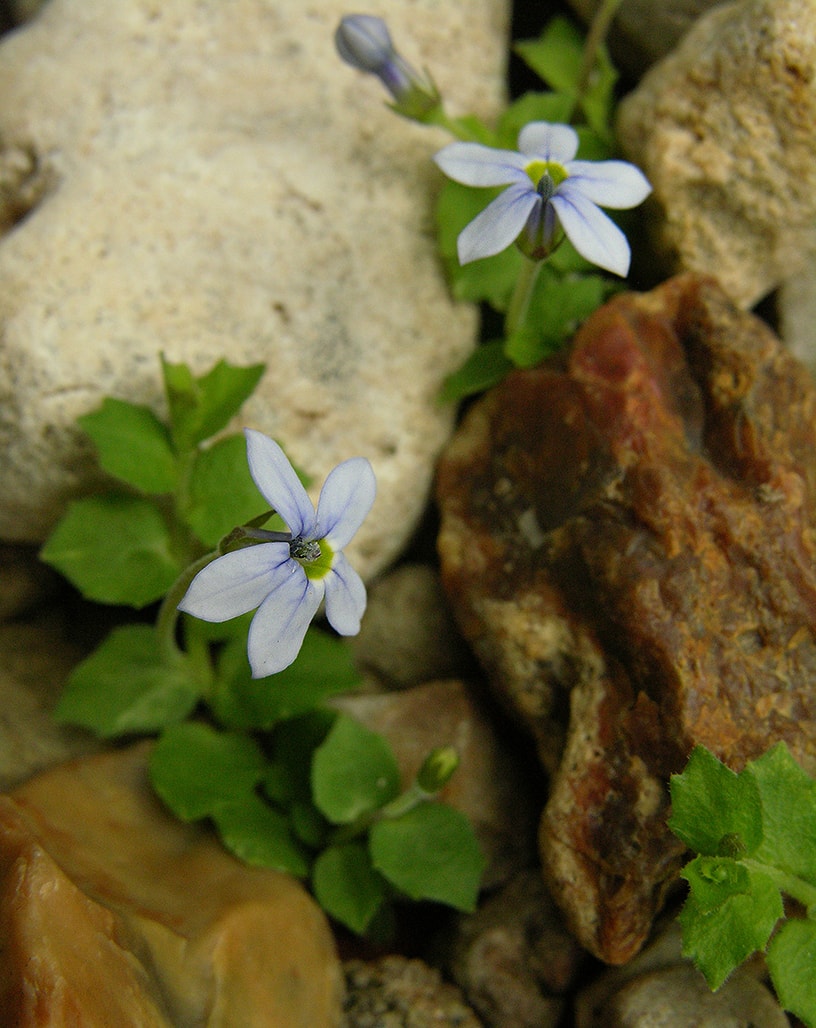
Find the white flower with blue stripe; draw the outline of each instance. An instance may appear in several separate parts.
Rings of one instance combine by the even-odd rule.
[[[566,235],[579,254],[593,264],[623,277],[628,273],[632,253],[625,235],[599,207],[622,209],[639,205],[651,191],[651,186],[640,170],[630,163],[618,160],[594,161],[574,160],[580,140],[571,126],[532,121],[521,130],[518,139],[518,151],[498,149],[471,142],[453,142],[437,153],[434,159],[443,172],[456,182],[475,187],[509,186],[460,232],[457,243],[460,265],[497,254],[515,242],[524,253],[534,261],[548,257]]]
[[[248,464],[253,480],[271,508],[279,514],[287,526],[287,533],[255,529],[244,533],[253,543],[219,556],[197,573],[178,608],[209,623],[225,621],[258,608],[249,628],[248,657],[254,678],[277,674],[295,660],[308,627],[325,597],[325,615],[335,631],[344,636],[357,634],[366,605],[366,588],[342,551],[356,533],[373,505],[376,493],[375,476],[369,461],[361,457],[346,460],[327,475],[316,510],[280,445],[256,430],[246,430]]]

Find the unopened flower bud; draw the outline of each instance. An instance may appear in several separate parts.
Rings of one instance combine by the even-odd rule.
[[[439,747],[431,751],[425,759],[417,775],[417,784],[425,793],[434,794],[440,791],[448,782],[458,767],[459,759],[457,751],[452,747]]]
[[[357,70],[376,75],[394,99],[394,109],[403,116],[419,121],[427,120],[428,115],[439,108],[440,96],[435,87],[406,62],[394,48],[386,23],[378,17],[358,14],[343,17],[335,33],[335,44],[340,57]]]

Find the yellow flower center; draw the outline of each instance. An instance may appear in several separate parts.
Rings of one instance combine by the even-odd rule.
[[[565,167],[557,162],[550,162],[538,160],[534,160],[526,166],[525,170],[538,191],[544,178],[549,178],[551,186],[550,196],[556,187],[569,177]]]

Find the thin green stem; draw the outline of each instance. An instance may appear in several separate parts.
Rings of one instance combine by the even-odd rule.
[[[578,79],[577,90],[569,120],[573,120],[576,110],[580,108],[584,97],[588,89],[592,73],[597,61],[599,49],[603,44],[613,20],[622,0],[602,0],[600,5],[591,23],[585,42],[581,67]]]
[[[512,297],[505,316],[505,338],[511,336],[525,321],[533,291],[543,261],[535,261],[525,257]]]
[[[156,629],[162,651],[168,656],[173,657],[180,651],[176,639],[176,624],[178,616],[178,607],[195,575],[220,554],[216,550],[207,554],[191,564],[182,572],[170,588],[160,607],[156,623]]]
[[[421,803],[430,800],[436,795],[421,788],[415,781],[411,786],[393,800],[376,810],[367,812],[361,815],[354,821],[339,828],[332,837],[331,841],[333,845],[348,842],[366,833],[373,825],[381,820],[398,818],[411,811]]]
[[[422,119],[422,124],[435,125],[444,129],[460,141],[471,142],[484,142],[483,138],[460,119],[450,117],[440,103]]]

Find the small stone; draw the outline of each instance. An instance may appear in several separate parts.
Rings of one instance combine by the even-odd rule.
[[[565,1006],[564,994],[575,985],[584,954],[569,932],[546,889],[539,870],[531,869],[520,873],[483,903],[475,914],[460,917],[452,946],[451,975],[489,1028],[555,1028],[561,1021]]]
[[[36,777],[9,796],[0,796],[0,908],[5,938],[0,954],[0,1023],[24,1028],[67,1023],[122,1028],[131,1026],[268,1025],[278,1028],[332,1028],[339,1023],[342,995],[341,969],[326,918],[297,881],[275,871],[244,866],[224,850],[209,829],[176,821],[159,803],[149,786],[147,770],[149,744],[67,763]]]
[[[619,107],[618,137],[626,157],[641,167],[655,189],[649,202],[660,211],[654,222],[657,246],[676,271],[690,270],[717,276],[734,303],[749,308],[803,266],[806,255],[816,249],[816,65],[816,7],[808,0],[740,0],[718,6],[697,21],[674,52],[654,67]]]
[[[526,778],[525,769],[495,723],[495,717],[473,688],[459,680],[445,680],[391,693],[338,696],[331,705],[348,713],[369,728],[385,736],[393,748],[405,787],[414,779],[427,754],[436,747],[453,746],[459,757],[459,766],[439,797],[466,815],[471,822],[488,863],[482,879],[485,889],[502,882],[533,859],[535,848],[536,799]]]
[[[355,960],[345,961],[346,991],[342,1028],[481,1028],[481,1023],[464,1001],[458,988],[442,981],[439,972],[420,961],[393,955],[371,963]]]
[[[456,627],[436,571],[430,565],[406,564],[398,567],[375,582],[369,590],[368,603],[359,635],[351,640],[356,662],[363,670],[375,676],[386,688],[407,688],[435,679],[451,677],[472,669],[472,659]]]
[[[780,335],[795,356],[808,366],[812,374],[816,375],[816,252],[809,256],[805,270],[785,280],[778,290],[775,298]]]
[[[736,770],[781,739],[808,772],[816,771],[816,697],[809,685],[816,673],[816,392],[812,377],[758,318],[735,309],[715,281],[687,274],[648,293],[619,295],[588,318],[563,361],[512,374],[471,408],[439,464],[441,575],[460,625],[489,675],[493,688],[529,727],[552,783],[539,834],[542,860],[555,897],[583,945],[608,963],[624,963],[640,948],[682,860],[683,846],[667,829],[668,780],[683,767],[694,743],[704,744]]]

